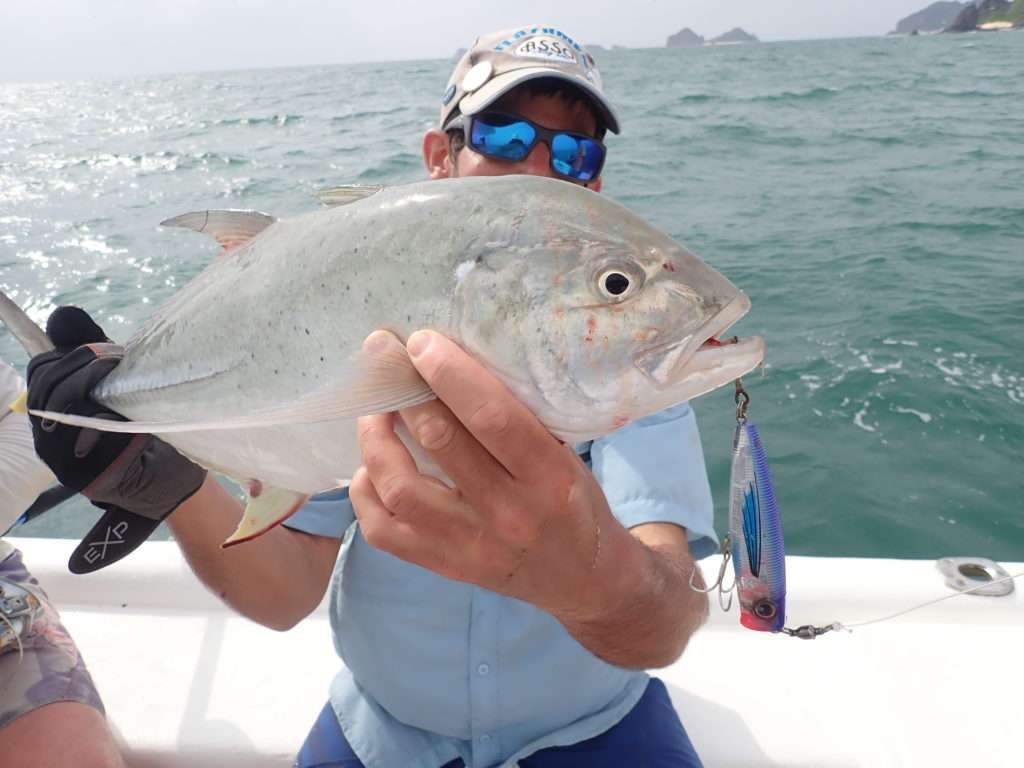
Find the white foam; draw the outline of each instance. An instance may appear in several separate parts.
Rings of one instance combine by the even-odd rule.
[[[923,423],[930,423],[934,417],[931,414],[913,409],[899,406],[893,406],[893,410],[898,413],[905,414],[911,414],[918,417]]]
[[[868,402],[865,402],[862,409],[855,415],[853,421],[856,426],[868,432],[877,432],[877,423],[874,425],[867,424],[864,420],[864,418],[867,414],[868,406]]]

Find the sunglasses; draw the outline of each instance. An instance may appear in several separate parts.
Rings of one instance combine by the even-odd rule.
[[[601,141],[584,134],[548,129],[520,116],[489,112],[467,117],[459,116],[449,124],[448,130],[463,130],[467,146],[474,151],[487,157],[514,162],[523,161],[539,140],[549,147],[550,167],[556,174],[574,181],[592,182],[600,175],[607,151]]]

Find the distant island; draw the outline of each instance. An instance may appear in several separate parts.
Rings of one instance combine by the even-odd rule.
[[[680,31],[668,37],[666,43],[666,47],[671,48],[696,47],[704,45],[705,39],[689,28],[685,28]]]
[[[951,33],[978,31],[997,31],[1007,29],[1024,28],[1024,0],[973,0],[969,2],[935,2],[922,10],[900,20],[891,34],[932,34],[940,32]]]
[[[666,48],[679,48],[698,47],[708,45],[723,45],[760,42],[757,37],[737,27],[715,38],[707,39],[687,27],[668,37],[666,41]]]
[[[743,29],[736,27],[721,35],[707,41],[707,45],[716,45],[746,43],[754,43],[759,42],[757,37],[744,31]]]

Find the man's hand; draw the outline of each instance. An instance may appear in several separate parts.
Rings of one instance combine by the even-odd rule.
[[[108,513],[90,533],[72,557],[71,570],[81,573],[114,562],[144,540],[166,516],[201,486],[207,472],[176,452],[172,447],[150,435],[126,435],[82,429],[30,417],[36,451],[63,484],[80,492]],[[121,416],[102,407],[90,398],[91,390],[121,361],[122,351],[83,310],[73,307],[60,307],[50,317],[46,331],[57,348],[32,358],[27,369],[29,408],[123,421]],[[97,538],[103,546],[89,549],[88,543]]]
[[[680,535],[659,540],[659,547],[647,547],[615,521],[599,484],[571,448],[559,442],[505,386],[451,341],[436,333],[414,333],[408,344],[409,357],[440,399],[400,413],[411,434],[455,484],[451,487],[419,471],[412,456],[395,433],[395,415],[360,418],[359,437],[364,463],[350,484],[350,495],[364,536],[371,545],[452,579],[469,582],[528,602],[554,615],[587,649],[613,663],[637,667],[660,666],[675,659],[706,613],[706,598],[685,587],[693,564],[686,552],[685,532],[670,525]],[[380,332],[367,339],[367,346],[399,343],[392,335]]]
[[[441,399],[403,411],[401,415],[410,432],[454,483],[453,488],[419,471],[410,453],[395,434],[393,414],[361,418],[358,433],[365,464],[351,481],[350,494],[368,543],[454,580],[469,582],[534,604],[557,615],[597,612],[600,601],[590,588],[601,551],[602,529],[613,519],[600,487],[572,449],[555,439],[507,389],[454,344],[439,334],[425,333],[410,337],[409,352],[416,367]],[[392,335],[376,333],[367,343],[400,344]]]

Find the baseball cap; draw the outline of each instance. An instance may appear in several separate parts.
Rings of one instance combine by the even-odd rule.
[[[582,46],[556,28],[544,26],[526,26],[521,28],[487,34],[479,37],[456,64],[443,96],[440,119],[442,129],[456,114],[473,115],[485,109],[518,85],[538,78],[554,78],[576,87],[592,104],[608,129],[617,134],[620,129],[614,111],[603,93],[601,77],[593,58]]]

